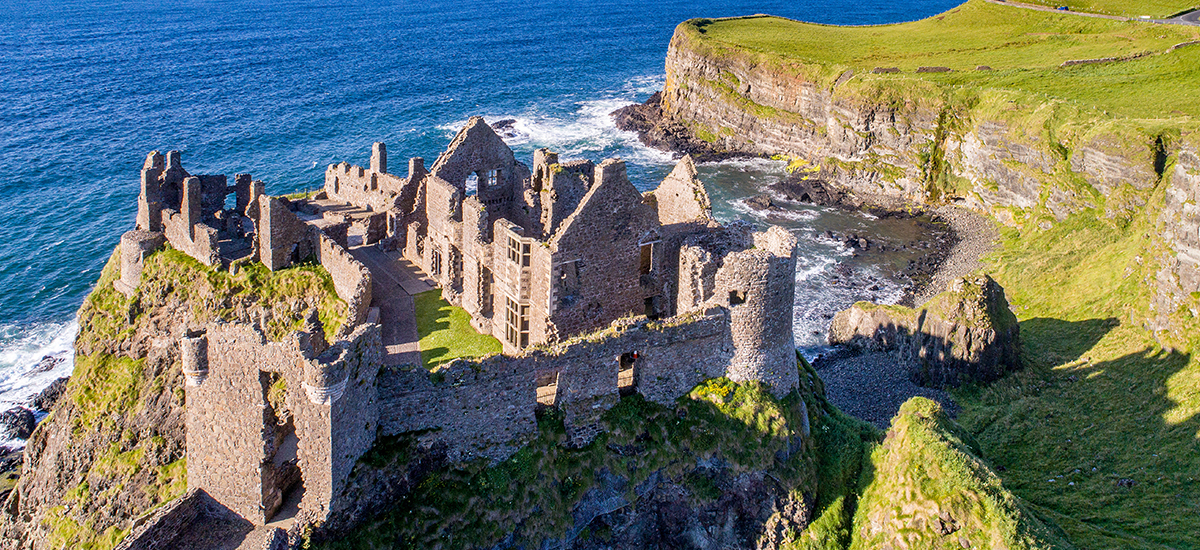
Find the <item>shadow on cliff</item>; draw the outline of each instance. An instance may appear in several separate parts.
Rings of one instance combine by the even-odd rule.
[[[1071,322],[1039,317],[1021,322],[1024,369],[989,385],[966,388],[958,396],[964,411],[959,420],[976,438],[1008,488],[1069,533],[1073,543],[1082,548],[1120,547],[1125,548],[1200,547],[1200,448],[1200,368],[1191,352],[1159,347],[1141,327],[1125,325],[1113,318]]]

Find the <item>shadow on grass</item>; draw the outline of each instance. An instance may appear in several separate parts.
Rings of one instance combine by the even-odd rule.
[[[1163,350],[1139,326],[1122,326],[1116,319],[1095,319],[1073,322],[1038,317],[1020,323],[1027,368],[989,386],[973,388],[963,393],[961,422],[974,434],[1010,489],[1063,527],[1080,548],[1200,548],[1200,396],[1200,371],[1190,352]]]
[[[1050,318],[1033,318],[1019,322],[1025,362],[1037,365],[1057,365],[1079,358],[1094,347],[1112,330],[1121,324],[1116,318],[1094,319],[1073,322]]]

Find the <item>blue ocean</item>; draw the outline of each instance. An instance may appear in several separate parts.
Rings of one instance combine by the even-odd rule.
[[[642,190],[654,188],[673,165],[672,155],[641,146],[635,135],[617,130],[608,114],[621,106],[645,100],[664,83],[663,61],[674,27],[684,19],[766,13],[827,24],[879,24],[920,19],[953,7],[957,0],[703,1],[461,1],[324,3],[312,2],[19,2],[0,11],[0,312],[0,410],[25,401],[53,379],[71,373],[75,313],[122,234],[134,224],[139,168],[149,150],[181,150],[185,167],[193,173],[252,173],[273,195],[318,188],[327,164],[343,161],[366,165],[372,141],[385,141],[394,159],[423,155],[430,164],[470,115],[517,120],[510,144],[527,164],[535,148],[550,147],[566,158],[625,158],[633,182]],[[719,218],[783,224],[799,235],[803,249],[797,275],[796,337],[803,350],[820,350],[829,314],[858,299],[898,300],[906,283],[886,261],[861,259],[838,242],[821,237],[827,228],[868,234],[896,229],[868,216],[794,204],[767,218],[742,203],[784,175],[781,163],[758,159],[701,165]],[[829,282],[850,279],[850,273],[874,284],[848,290]]]

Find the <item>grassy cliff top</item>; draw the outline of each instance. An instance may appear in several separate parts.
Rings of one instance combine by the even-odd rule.
[[[937,16],[910,23],[862,27],[846,27],[814,24],[767,16],[714,20],[699,19],[685,22],[681,30],[709,45],[731,47],[731,51],[747,51],[788,62],[812,63],[831,68],[852,69],[864,78],[909,80],[915,77],[945,85],[1020,90],[1070,100],[1130,117],[1151,118],[1186,115],[1200,117],[1200,106],[1190,98],[1189,90],[1200,88],[1200,45],[1169,51],[1175,45],[1200,39],[1200,28],[1088,17],[1073,14],[1026,9],[973,0]],[[1066,61],[1109,58],[1135,58],[1129,61],[1059,67]],[[915,73],[919,67],[948,67],[952,73]],[[900,74],[869,74],[874,68],[900,68]],[[975,70],[980,66],[992,67],[991,71]]]

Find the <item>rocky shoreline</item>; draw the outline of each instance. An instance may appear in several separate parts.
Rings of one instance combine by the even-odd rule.
[[[949,283],[982,267],[981,259],[997,247],[999,234],[993,222],[975,212],[949,205],[932,205],[905,203],[892,196],[866,196],[830,185],[819,171],[814,173],[796,171],[771,186],[771,190],[792,201],[863,212],[882,218],[894,217],[916,219],[926,233],[925,240],[915,244],[924,251],[902,271],[912,281],[899,304],[910,307],[922,304],[944,290]],[[840,348],[818,358],[813,365],[824,381],[830,401],[846,413],[884,429],[904,402],[914,396],[923,396],[938,402],[953,417],[958,407],[944,390],[920,386],[909,379],[904,368],[898,368],[894,354],[885,352],[863,353]],[[734,158],[758,158],[763,155],[721,149],[713,144],[696,138],[687,126],[664,118],[659,91],[644,103],[627,106],[611,113],[619,129],[638,132],[640,141],[648,146],[681,154],[689,154],[699,162],[714,162]],[[830,235],[826,237],[845,242],[847,246],[862,250],[874,244],[855,235]],[[778,208],[767,194],[748,199],[747,204],[756,210]]]

